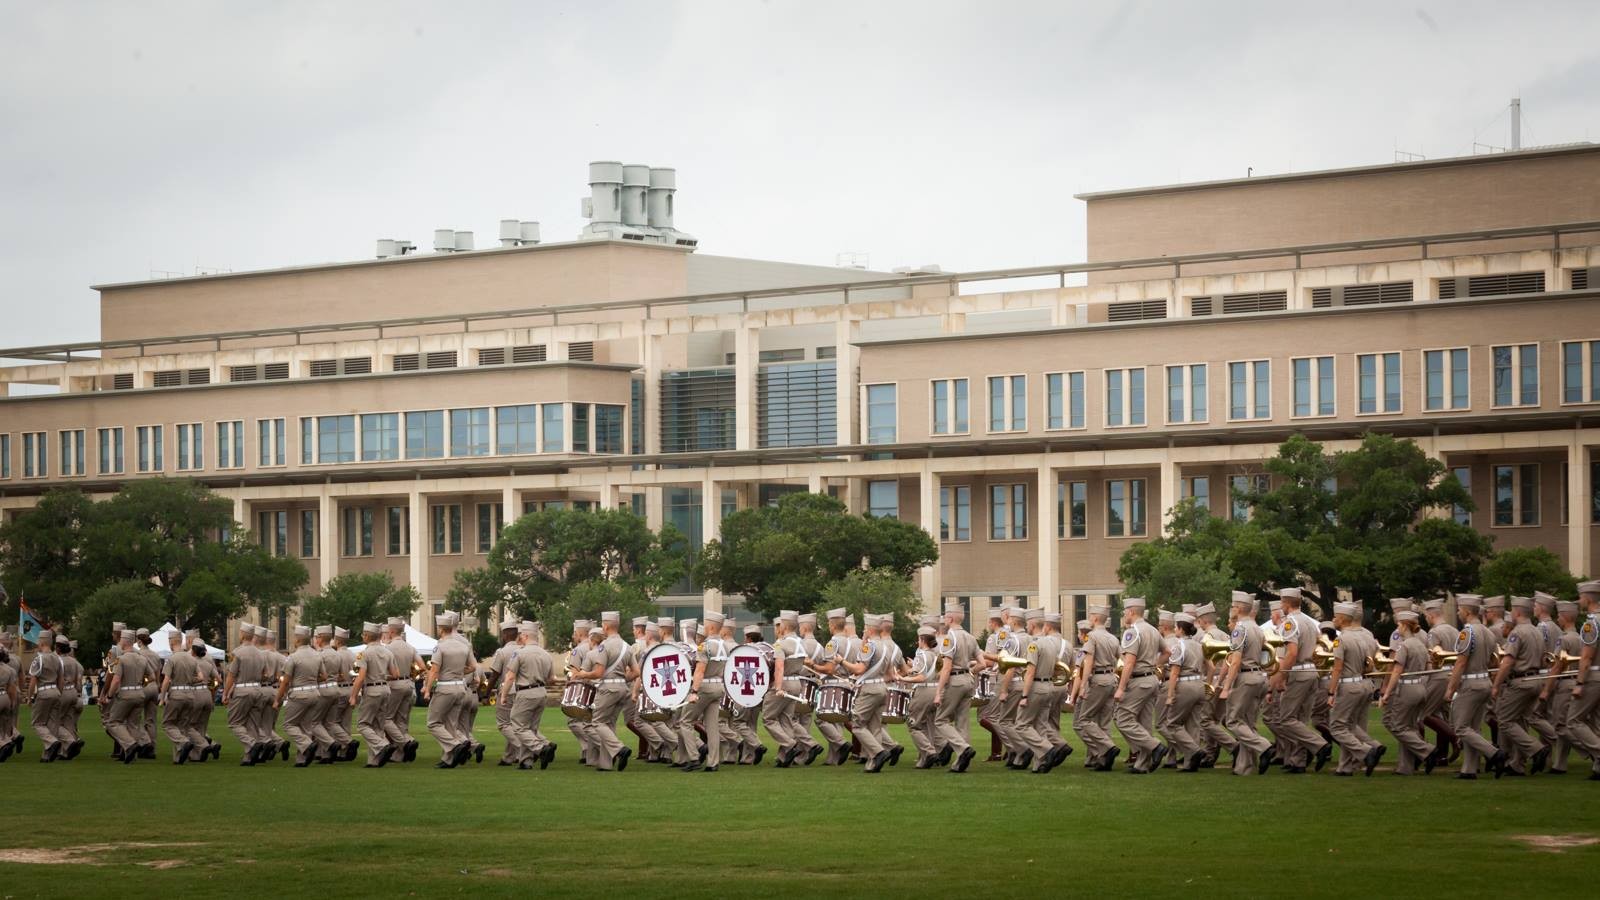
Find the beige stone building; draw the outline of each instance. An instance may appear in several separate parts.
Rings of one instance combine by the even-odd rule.
[[[151,474],[194,477],[234,501],[237,519],[274,552],[304,560],[313,589],[339,572],[387,570],[428,597],[416,624],[428,625],[456,570],[481,564],[501,527],[527,510],[552,505],[627,507],[682,528],[696,544],[715,535],[723,514],[794,491],[831,491],[857,510],[916,522],[940,539],[941,560],[919,577],[924,598],[1015,598],[1076,614],[1088,598],[1117,594],[1116,562],[1129,543],[1153,536],[1176,501],[1193,495],[1216,515],[1244,515],[1232,498],[1285,437],[1300,431],[1339,449],[1373,429],[1413,437],[1471,488],[1478,511],[1458,514],[1503,546],[1547,545],[1576,573],[1592,574],[1600,506],[1590,447],[1600,436],[1600,333],[1600,144],[1086,195],[1089,261],[1008,271],[895,274],[714,257],[671,227],[671,192],[645,191],[636,172],[593,186],[595,222],[573,243],[531,243],[512,226],[498,249],[404,253],[382,241],[384,259],[101,286],[101,342],[0,350],[0,418],[0,511],[12,516],[57,484],[100,494]],[[685,584],[662,602],[682,618],[738,602]],[[49,385],[46,396],[4,390],[15,384]]]

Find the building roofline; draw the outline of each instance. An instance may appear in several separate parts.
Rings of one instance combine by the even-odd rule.
[[[491,247],[465,251],[422,253],[399,256],[308,264],[202,275],[93,284],[89,289],[100,291],[207,282],[337,270],[349,268],[435,262],[457,259],[481,259],[487,257],[523,253],[532,253],[600,246],[617,246],[683,253],[691,253],[693,248],[647,242],[612,239],[594,239],[547,243],[513,247]]]
[[[1077,199],[1086,201],[1205,190],[1238,186],[1390,173],[1534,159],[1579,154],[1600,151],[1600,144],[1585,141],[1567,145],[1557,145],[1496,153],[1451,157],[1436,159],[1306,171],[1268,175],[1084,192],[1072,195]]]

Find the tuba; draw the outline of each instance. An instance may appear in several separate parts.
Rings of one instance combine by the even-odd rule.
[[[1227,641],[1215,641],[1208,638],[1202,640],[1201,644],[1204,657],[1215,664],[1220,663],[1225,660],[1231,655],[1232,651],[1231,643]]]

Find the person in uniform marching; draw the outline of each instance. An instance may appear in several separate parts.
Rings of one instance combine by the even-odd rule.
[[[1009,633],[1005,625],[1006,608],[1002,606],[992,606],[988,614],[984,644],[973,669],[975,678],[996,667],[1003,645]],[[997,686],[988,698],[982,700],[978,712],[978,723],[990,736],[990,750],[985,762],[1004,760],[1004,736],[997,721],[1004,701]]]
[[[1220,698],[1220,680],[1225,668],[1208,658],[1206,683],[1210,688],[1198,709],[1197,726],[1205,754],[1200,763],[1201,768],[1213,768],[1224,749],[1233,755],[1235,748],[1233,736],[1222,724],[1225,718],[1225,701]],[[1194,613],[1198,636],[1202,643],[1225,644],[1229,642],[1228,633],[1217,627],[1215,605],[1208,602],[1196,607]]]
[[[1332,650],[1334,654],[1325,703],[1329,710],[1329,731],[1340,750],[1340,760],[1333,774],[1343,777],[1353,777],[1357,768],[1362,768],[1369,777],[1386,749],[1368,733],[1367,726],[1374,686],[1366,670],[1368,661],[1378,650],[1376,638],[1361,625],[1362,605],[1355,602],[1339,601],[1334,604],[1334,623],[1339,631]]]
[[[51,726],[61,747],[57,755],[57,760],[70,760],[76,758],[83,748],[83,743],[78,734],[78,726],[83,700],[84,669],[73,654],[77,643],[63,634],[56,634],[55,649],[61,665],[61,688],[60,701],[56,705]]]
[[[691,760],[683,767],[683,771],[716,771],[719,766],[722,736],[720,705],[724,689],[723,675],[729,649],[720,636],[724,617],[720,612],[708,611],[704,613],[705,638],[697,645],[690,691],[685,704],[687,708],[680,731],[685,748],[699,748],[690,754]],[[705,739],[703,745],[694,730],[697,725],[704,731]]]
[[[15,644],[11,631],[0,632],[0,763],[4,762],[18,751],[22,738],[15,725],[21,701],[20,675],[19,666],[12,655]]]
[[[639,680],[636,676],[630,681],[629,696],[625,698],[622,709],[623,720],[626,727],[636,738],[638,742],[636,757],[640,762],[654,762],[661,749],[657,744],[653,728],[641,719],[638,710],[637,696],[639,689]],[[649,616],[636,616],[631,621],[633,640],[625,645],[629,659],[628,664],[632,671],[637,672],[641,670],[642,657],[647,645],[646,629],[650,622]]]
[[[1261,665],[1261,656],[1265,646],[1262,630],[1256,623],[1256,599],[1249,592],[1233,591],[1232,598],[1233,627],[1230,637],[1231,650],[1219,695],[1226,703],[1224,725],[1233,737],[1235,747],[1232,770],[1235,775],[1264,774],[1277,757],[1273,745],[1259,734],[1256,723],[1265,689],[1266,677]]]
[[[515,748],[510,755],[514,755],[519,769],[531,771],[536,760],[540,769],[545,769],[554,758],[558,746],[538,732],[547,697],[547,687],[553,675],[554,660],[539,642],[539,627],[530,621],[523,621],[518,624],[516,650],[508,661],[499,686],[499,704],[510,709],[510,740]]]
[[[1476,780],[1480,758],[1491,772],[1497,772],[1506,759],[1504,752],[1482,734],[1481,730],[1491,705],[1491,670],[1498,641],[1481,619],[1483,597],[1472,594],[1460,594],[1455,597],[1457,610],[1462,623],[1451,649],[1458,656],[1449,675],[1445,694],[1450,709],[1452,729],[1462,746],[1461,765],[1457,779]]]
[[[804,671],[805,656],[801,642],[795,632],[798,624],[798,611],[781,609],[774,623],[773,660],[773,684],[763,699],[761,710],[762,721],[777,746],[776,768],[787,768],[814,744],[809,735],[799,733],[793,697],[798,696],[801,690],[800,678]]]
[[[823,645],[816,640],[814,635],[818,616],[814,613],[802,613],[797,616],[797,634],[804,659],[803,666],[807,677],[816,678],[816,665],[822,660],[825,651]],[[795,727],[807,742],[804,764],[810,766],[824,750],[823,746],[810,736],[815,709],[812,705],[803,707],[795,705]],[[817,722],[818,731],[828,740],[827,733],[822,727],[825,723]]]
[[[1130,751],[1130,762],[1135,773],[1149,773],[1159,768],[1167,749],[1151,734],[1156,702],[1156,668],[1163,653],[1160,633],[1145,619],[1146,601],[1142,598],[1129,598],[1124,601],[1124,630],[1119,650],[1124,667],[1112,699],[1116,702],[1115,723]]]
[[[451,611],[453,627],[450,637],[464,646],[474,665],[463,673],[462,693],[464,700],[456,706],[456,719],[452,726],[455,733],[463,735],[470,745],[469,755],[475,763],[481,764],[486,748],[475,736],[475,723],[480,703],[479,692],[483,667],[477,659],[470,636],[477,631],[478,625],[476,617]]]
[[[264,626],[256,626],[256,642],[265,661],[263,681],[268,685],[267,696],[257,708],[256,726],[259,742],[268,749],[257,762],[268,762],[275,753],[287,762],[291,743],[278,735],[279,706],[272,702],[272,694],[284,675],[287,663],[287,655],[278,651],[276,633]]]
[[[144,746],[150,749],[140,751],[146,754],[144,758],[153,759],[158,730],[160,672],[164,662],[152,648],[152,636],[148,628],[138,628],[136,632],[136,643],[134,650],[144,656],[150,670],[150,677],[145,686],[145,703],[142,710],[142,725],[146,739]]]
[[[312,628],[298,624],[293,631],[292,643],[294,647],[281,674],[272,705],[283,710],[282,727],[296,748],[294,767],[303,768],[319,757],[319,750],[326,742],[326,734],[317,715],[322,706],[321,685],[328,681],[326,664],[321,654],[311,646]]]
[[[851,651],[851,639],[846,631],[847,611],[843,608],[834,608],[825,612],[830,638],[811,668],[823,677],[823,686],[844,682],[842,661]],[[817,727],[827,743],[827,753],[823,765],[843,765],[848,755],[850,745],[840,724],[817,719]]]
[[[887,687],[898,679],[898,674],[904,663],[903,653],[893,639],[893,613],[884,613],[876,616],[876,635],[872,638],[877,644],[879,650],[886,655],[881,671],[884,673],[887,702]],[[890,752],[889,765],[896,766],[904,750],[903,746],[891,736],[880,714],[875,736],[880,744]]]
[[[1586,581],[1577,586],[1585,617],[1578,628],[1580,651],[1567,710],[1567,725],[1569,738],[1577,748],[1591,759],[1590,780],[1600,780],[1600,673],[1600,618],[1600,581]]]
[[[319,685],[311,717],[318,740],[314,761],[319,763],[328,764],[344,758],[344,746],[348,739],[348,734],[342,741],[332,725],[334,705],[343,693],[338,682],[338,667],[341,660],[332,645],[333,626],[325,624],[314,626],[312,636],[311,649],[321,658],[324,665],[325,679]]]
[[[638,726],[645,735],[649,745],[650,754],[646,761],[651,763],[668,764],[680,763],[684,760],[678,748],[679,742],[676,726],[672,724],[671,718],[677,711],[673,710],[667,712],[667,720],[651,721],[637,715]],[[658,618],[654,620],[647,620],[633,662],[634,668],[642,673],[644,657],[653,648],[663,643],[663,639],[671,636],[674,622],[669,618]],[[635,680],[632,687],[633,701],[630,705],[636,708],[638,698],[643,692],[642,677]]]
[[[1047,632],[1043,610],[1032,609],[1027,613],[1028,639],[1022,655],[1028,662],[1022,670],[1018,692],[1018,733],[1027,746],[1031,759],[1030,772],[1044,775],[1065,760],[1072,750],[1060,737],[1058,720],[1054,725],[1049,719],[1055,714],[1057,688],[1053,682],[1056,664],[1065,647],[1057,635]]]
[[[1419,614],[1414,610],[1403,610],[1395,614],[1399,644],[1392,637],[1390,649],[1394,662],[1381,690],[1379,704],[1383,709],[1383,724],[1395,739],[1400,748],[1400,756],[1394,771],[1398,775],[1413,775],[1418,766],[1422,766],[1425,774],[1430,774],[1437,762],[1433,746],[1421,736],[1421,713],[1426,708],[1428,676],[1417,674],[1425,671],[1430,663],[1426,641],[1421,635]]]
[[[574,679],[595,682],[596,692],[592,714],[587,724],[593,751],[593,765],[600,771],[624,771],[633,751],[624,745],[615,734],[616,722],[629,695],[629,681],[633,674],[626,645],[619,636],[620,613],[613,611],[601,612],[602,640],[591,649],[582,667],[569,676]]]
[[[518,641],[519,620],[507,616],[499,625],[500,646],[491,657],[486,666],[489,683],[496,695],[495,712],[496,727],[505,742],[505,748],[497,766],[512,766],[518,764],[517,744],[513,738],[510,718],[512,709],[510,703],[499,701],[504,674],[508,670],[511,658],[519,648]]]
[[[190,761],[203,761],[207,755],[215,760],[220,758],[221,744],[210,738],[209,728],[216,704],[217,690],[222,680],[220,671],[215,661],[210,658],[208,646],[201,640],[198,630],[185,631],[185,640],[190,652],[195,655],[202,682],[206,687],[205,691],[198,692],[200,699],[196,728],[206,738],[207,746],[199,749]]]
[[[475,670],[476,662],[470,649],[464,642],[454,638],[456,619],[448,612],[434,617],[439,636],[423,688],[423,699],[428,703],[427,724],[430,733],[440,745],[441,757],[434,767],[448,769],[457,767],[468,759],[474,749],[471,737],[458,731],[462,710],[467,704],[465,684],[467,673]]]
[[[943,745],[930,766],[949,765],[949,772],[964,774],[976,753],[970,745],[968,717],[973,693],[973,668],[979,653],[976,638],[963,628],[964,612],[958,600],[949,600],[944,607],[945,634],[941,636],[938,649],[941,659],[935,696],[937,740]]]
[[[1449,667],[1429,667],[1435,669],[1430,674],[1426,685],[1428,689],[1423,716],[1424,725],[1435,732],[1436,738],[1436,765],[1442,765],[1449,759],[1452,750],[1459,748],[1460,743],[1450,723],[1450,716],[1447,707],[1446,690],[1450,674]],[[1445,599],[1433,598],[1422,603],[1422,623],[1424,627],[1424,639],[1431,652],[1451,653],[1458,634],[1456,627],[1446,619]]]
[[[930,625],[920,625],[917,634],[918,646],[913,658],[898,678],[901,682],[910,686],[912,691],[907,710],[907,729],[918,752],[915,768],[922,769],[930,768],[938,750],[934,697],[936,692],[937,673],[940,663],[936,648],[938,639],[937,629]]]
[[[1572,696],[1571,688],[1575,679],[1576,672],[1568,657],[1580,657],[1582,646],[1576,627],[1578,615],[1578,604],[1571,601],[1557,601],[1557,623],[1561,630],[1556,659],[1541,691],[1541,697],[1546,705],[1547,716],[1557,734],[1548,765],[1549,773],[1555,775],[1565,774],[1573,745],[1568,720],[1568,710]]]
[[[1285,753],[1284,771],[1291,774],[1304,774],[1314,759],[1319,769],[1327,760],[1331,747],[1310,724],[1313,705],[1316,701],[1319,678],[1316,671],[1315,657],[1320,631],[1317,621],[1303,611],[1303,594],[1300,588],[1287,588],[1280,591],[1280,615],[1278,629],[1284,643],[1280,653],[1280,665],[1274,679],[1277,708],[1275,732]]]
[[[211,688],[202,674],[198,660],[193,652],[181,648],[182,635],[175,631],[171,633],[172,651],[164,666],[159,695],[165,707],[162,723],[166,733],[173,746],[173,765],[182,765],[196,758],[195,753],[209,749],[210,741],[199,727],[202,701]]]
[[[106,690],[101,696],[99,703],[111,705],[111,710],[107,717],[107,723],[118,746],[119,759],[127,765],[144,755],[141,751],[145,736],[140,718],[144,705],[144,685],[154,674],[145,656],[135,650],[135,632],[124,629],[119,645],[122,652],[118,656]]]
[[[891,751],[880,743],[877,733],[882,727],[881,720],[886,691],[884,676],[887,656],[876,641],[876,616],[868,614],[864,631],[865,636],[840,663],[853,677],[858,689],[851,715],[853,733],[860,742],[867,764],[865,770],[868,774],[879,772],[889,759]]]
[[[1504,649],[1491,689],[1503,743],[1509,746],[1507,763],[1497,771],[1497,775],[1535,775],[1542,771],[1550,749],[1536,737],[1532,721],[1536,716],[1536,706],[1541,683],[1537,679],[1545,654],[1544,639],[1532,622],[1533,601],[1526,597],[1513,597],[1510,602],[1512,627],[1505,640]]]
[[[1102,605],[1090,605],[1087,610],[1087,630],[1082,636],[1083,657],[1080,662],[1079,676],[1074,682],[1074,706],[1073,729],[1087,749],[1085,767],[1099,771],[1110,771],[1121,751],[1112,741],[1109,733],[1114,707],[1113,697],[1120,682],[1115,673],[1119,650],[1118,641],[1105,627],[1109,614],[1109,607]]]
[[[71,700],[62,691],[62,670],[60,658],[55,652],[53,631],[46,629],[39,631],[35,656],[29,665],[27,693],[33,697],[32,725],[41,743],[41,762],[48,763],[54,761],[65,749],[53,730],[57,704]],[[131,643],[126,649],[131,650]]]
[[[414,762],[420,743],[410,735],[410,715],[418,695],[415,679],[421,666],[418,653],[405,637],[405,620],[394,616],[387,621],[388,640],[385,645],[393,658],[394,664],[399,673],[399,678],[391,679],[388,684],[390,695],[384,720],[385,734],[389,742],[399,745],[400,762]]]
[[[1004,612],[1004,618],[993,653],[985,653],[985,661],[995,670],[996,690],[996,702],[990,709],[990,718],[993,729],[999,736],[1002,748],[1001,756],[1009,769],[1029,768],[1033,758],[1032,751],[1027,749],[1019,728],[1020,692],[1013,689],[1014,682],[1020,680],[1021,671],[1015,667],[1002,671],[997,666],[1003,657],[1021,658],[1027,641],[1026,610],[1020,607],[1009,607]]]
[[[1167,645],[1167,672],[1163,700],[1169,745],[1181,771],[1197,772],[1204,757],[1198,729],[1198,712],[1205,699],[1204,679],[1206,662],[1197,635],[1195,618],[1191,612],[1178,612],[1173,617],[1174,636]]]
[[[332,673],[336,689],[335,696],[330,706],[325,726],[337,745],[342,748],[341,760],[353,761],[360,748],[360,740],[353,736],[350,729],[351,710],[353,705],[350,701],[355,654],[348,646],[349,632],[344,627],[334,626],[332,630],[331,650],[334,667]]]
[[[259,665],[254,644],[254,626],[248,623],[240,623],[238,630],[238,645],[225,662],[222,701],[225,708],[227,726],[243,749],[240,766],[254,765],[255,731],[253,725],[255,713],[253,705],[256,700],[260,680]]]
[[[390,697],[389,683],[403,677],[388,646],[381,641],[382,627],[372,622],[363,622],[362,629],[364,645],[360,653],[354,654],[354,669],[356,673],[346,696],[347,706],[357,709],[357,729],[367,747],[366,768],[382,768],[403,748],[403,744],[392,741],[386,727]]]

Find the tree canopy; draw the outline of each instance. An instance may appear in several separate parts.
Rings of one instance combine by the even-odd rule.
[[[851,570],[840,580],[824,587],[820,598],[811,610],[817,613],[820,621],[826,621],[826,610],[841,607],[859,622],[864,612],[894,613],[893,638],[903,651],[913,651],[916,643],[917,617],[922,611],[922,599],[911,587],[909,580],[897,572],[880,568]]]
[[[782,609],[813,609],[825,590],[856,570],[877,568],[908,582],[916,571],[938,559],[938,548],[933,538],[918,526],[887,517],[852,516],[839,500],[825,495],[799,492],[782,496],[776,505],[743,509],[724,517],[719,537],[703,546],[694,570],[698,583],[744,597],[744,606],[770,620]]]
[[[1506,548],[1498,553],[1482,567],[1478,593],[1488,596],[1501,595],[1531,596],[1535,591],[1542,591],[1567,600],[1576,599],[1576,578],[1570,573],[1557,555],[1543,547]]]
[[[391,617],[402,617],[409,621],[412,614],[422,602],[421,594],[411,584],[397,585],[389,572],[342,573],[329,581],[319,593],[306,598],[303,603],[301,620],[316,624],[330,624],[346,628],[355,640],[359,638],[362,624],[369,621],[382,624]]]

